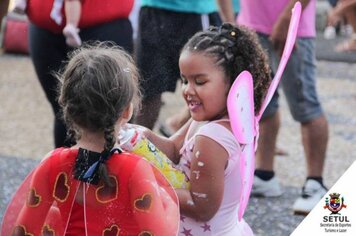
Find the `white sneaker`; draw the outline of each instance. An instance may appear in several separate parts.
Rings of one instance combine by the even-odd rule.
[[[353,27],[351,25],[347,24],[346,25],[342,25],[340,31],[341,31],[341,35],[346,36],[347,36],[347,37],[352,35],[353,33]]]
[[[324,38],[327,39],[335,39],[336,37],[336,31],[335,27],[331,26],[327,26],[325,29],[323,35],[324,33]]]
[[[306,181],[302,190],[302,196],[299,197],[294,204],[293,207],[294,214],[298,214],[307,215],[322,198],[327,192],[327,191],[324,186],[322,186],[319,182],[315,180],[310,179]]]
[[[278,197],[282,195],[282,191],[279,183],[276,177],[275,176],[269,180],[266,181],[262,179],[255,175],[251,193],[253,196],[266,197]]]

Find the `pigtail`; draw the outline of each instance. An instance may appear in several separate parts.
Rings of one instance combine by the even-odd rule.
[[[70,147],[76,144],[76,142],[78,135],[74,128],[70,127],[67,130],[66,137],[64,143],[68,145]]]
[[[110,153],[115,144],[116,139],[114,133],[114,127],[112,126],[109,127],[106,127],[104,130],[104,137],[105,141],[104,150],[101,155],[105,155],[104,159],[99,165],[99,172],[100,178],[102,178],[105,184],[111,187],[113,184],[110,180],[108,169],[106,165],[107,158],[108,160],[112,154]]]

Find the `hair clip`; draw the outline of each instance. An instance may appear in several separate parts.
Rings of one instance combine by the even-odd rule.
[[[236,34],[236,32],[235,31],[231,31],[230,34],[231,36],[235,36]]]

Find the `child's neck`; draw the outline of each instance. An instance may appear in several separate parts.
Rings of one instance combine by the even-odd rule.
[[[81,136],[74,148],[81,148],[96,152],[102,152],[104,148],[105,143],[105,139],[104,138],[103,133],[99,132],[100,133],[88,132],[84,132],[86,131],[82,132]]]
[[[226,114],[222,114],[217,116],[210,120],[209,119],[209,123],[210,121],[214,121],[224,119],[229,119],[228,114],[224,113]]]

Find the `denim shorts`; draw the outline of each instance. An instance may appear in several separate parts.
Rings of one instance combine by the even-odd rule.
[[[293,51],[286,66],[280,84],[282,87],[293,119],[299,122],[307,122],[319,117],[323,114],[323,111],[317,95],[316,86],[316,76],[315,53],[315,38],[297,38],[297,46]],[[268,40],[268,36],[263,34],[258,34],[260,42],[268,55],[273,73],[276,72],[279,61],[279,57],[273,49],[271,42]],[[262,117],[269,117],[275,114],[278,108],[278,90],[276,92]]]

